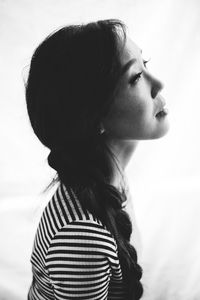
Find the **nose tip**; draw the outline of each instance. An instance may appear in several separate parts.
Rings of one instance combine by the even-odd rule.
[[[159,79],[160,89],[161,91],[164,87],[164,83],[160,80]]]

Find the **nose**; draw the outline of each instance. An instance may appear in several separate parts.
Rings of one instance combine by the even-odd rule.
[[[154,99],[157,95],[164,87],[164,85],[162,81],[151,75],[151,83],[152,81],[151,94],[152,98]]]

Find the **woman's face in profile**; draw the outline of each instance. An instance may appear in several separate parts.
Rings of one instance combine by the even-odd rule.
[[[106,131],[112,138],[140,140],[160,138],[167,133],[169,126],[167,115],[163,113],[159,114],[164,116],[155,116],[163,109],[165,102],[160,93],[163,87],[162,82],[153,76],[147,68],[145,63],[143,60],[140,48],[128,37],[125,46],[121,54],[122,74],[118,84],[114,103],[113,104],[112,110],[103,123]]]

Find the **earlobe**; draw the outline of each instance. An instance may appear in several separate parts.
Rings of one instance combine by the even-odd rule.
[[[100,134],[103,134],[105,131],[105,129],[102,123],[100,125]]]

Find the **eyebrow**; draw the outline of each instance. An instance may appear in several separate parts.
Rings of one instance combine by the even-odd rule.
[[[129,60],[126,64],[122,66],[121,75],[121,76],[128,71],[128,70],[136,61],[136,59],[134,58],[130,60]],[[140,49],[141,55],[142,53],[142,49]]]
[[[128,71],[128,70],[136,61],[136,59],[134,58],[130,60],[124,65],[123,66],[121,72],[121,76]]]

